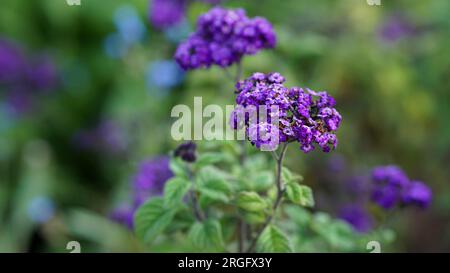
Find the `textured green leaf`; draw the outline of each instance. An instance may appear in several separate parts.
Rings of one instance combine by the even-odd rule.
[[[238,195],[237,200],[237,207],[245,211],[254,212],[260,212],[267,208],[267,202],[255,192],[242,192]]]
[[[187,167],[186,167],[184,162],[179,158],[171,158],[170,163],[169,161],[169,166],[171,170],[177,177],[188,178],[188,172]]]
[[[251,181],[251,186],[252,190],[254,190],[258,192],[264,191],[271,187],[274,183],[274,176],[272,172],[268,171],[262,171],[252,176]]]
[[[171,223],[176,212],[176,209],[168,209],[164,207],[164,199],[157,197],[159,198],[153,198],[149,200],[140,207],[135,214],[134,217],[135,232],[140,239],[146,242],[150,242],[155,239],[155,237],[163,232],[170,223]]]
[[[195,246],[202,249],[211,247],[218,248],[223,248],[224,244],[221,225],[219,221],[214,219],[209,219],[203,222],[196,222],[191,228],[189,232],[188,237]]]
[[[263,212],[252,212],[244,211],[240,210],[240,214],[244,220],[246,222],[249,224],[259,224],[263,223],[266,219],[267,215]]]
[[[225,159],[223,155],[219,153],[205,153],[200,155],[194,164],[195,168],[199,169],[205,166],[214,164],[220,162]]]
[[[302,200],[302,189],[300,185],[296,183],[287,183],[286,185],[286,189],[285,194],[288,200],[296,204],[301,204]]]
[[[300,185],[301,191],[301,198],[300,205],[307,207],[312,207],[316,204],[315,203],[312,190],[310,187],[304,185]]]
[[[303,181],[303,177],[300,175],[295,174],[291,172],[288,168],[284,167],[282,169],[282,181],[284,181],[286,183],[296,182]]]
[[[283,253],[292,251],[291,247],[289,243],[288,239],[284,233],[273,225],[268,225],[264,230],[258,240],[256,248],[257,252],[264,252],[268,253],[281,252]]]
[[[229,202],[229,196],[231,192],[231,188],[229,184],[225,181],[221,179],[209,179],[207,180],[201,180],[198,186],[198,191],[204,196],[213,201],[218,201],[226,203]]]
[[[183,198],[189,190],[192,184],[191,182],[182,178],[176,177],[173,178],[166,182],[164,189],[164,205],[167,207],[173,207],[175,206],[181,202]]]

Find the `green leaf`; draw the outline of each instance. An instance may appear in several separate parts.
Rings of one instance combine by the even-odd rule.
[[[268,171],[262,171],[252,176],[251,180],[251,184],[252,190],[254,190],[258,192],[265,191],[271,187],[274,183],[274,176],[272,172]]]
[[[191,228],[189,232],[188,237],[195,246],[202,249],[206,248],[210,248],[210,247],[223,249],[224,243],[222,233],[222,229],[219,221],[214,219],[209,219],[203,222],[196,222]]]
[[[301,198],[300,205],[307,207],[312,207],[316,204],[315,203],[312,190],[310,187],[304,185],[300,185],[301,193]]]
[[[137,211],[134,216],[135,231],[139,239],[146,242],[150,242],[155,239],[156,236],[163,232],[170,223],[171,223],[176,212],[176,209],[168,209],[164,207],[164,199],[157,197],[159,198],[153,198],[149,200],[140,207]]]
[[[286,195],[287,199],[296,204],[298,204],[305,207],[313,207],[315,202],[314,201],[312,190],[308,186],[302,185],[300,185],[294,182],[290,183],[287,183],[286,186],[285,197]]]
[[[240,209],[240,214],[244,220],[246,222],[249,224],[260,224],[265,222],[266,218],[266,214],[263,212],[249,212],[241,210]]]
[[[287,198],[287,199],[296,204],[300,204],[302,200],[302,190],[300,185],[296,183],[287,183],[286,185],[286,189],[285,194]]]
[[[284,167],[282,167],[282,181],[284,181],[286,183],[296,182],[303,181],[303,177],[300,175],[295,174],[291,172],[288,168]]]
[[[179,158],[171,158],[170,163],[169,161],[169,166],[172,172],[178,177],[187,178],[189,177],[188,172],[187,166],[185,166],[185,163]]]
[[[209,179],[207,180],[200,180],[198,186],[198,191],[204,196],[213,201],[217,201],[227,203],[229,202],[229,196],[231,192],[231,188],[229,184],[225,180],[221,179]]]
[[[164,189],[164,205],[167,207],[173,207],[180,203],[185,195],[189,190],[192,184],[191,182],[182,178],[176,177],[173,178],[166,182]]]
[[[245,211],[254,212],[260,212],[267,208],[267,202],[255,192],[242,192],[238,195],[237,200],[237,207]]]
[[[288,239],[284,233],[273,225],[270,225],[265,228],[257,242],[256,248],[257,252],[264,252],[268,253],[281,252],[283,253],[292,251],[291,247],[289,243]]]
[[[295,222],[296,226],[300,227],[304,227],[308,225],[311,221],[312,216],[310,212],[307,210],[303,208],[296,205],[287,205],[284,207],[284,211],[293,222]]]
[[[209,166],[204,168],[200,171],[198,175],[197,186],[197,190],[201,193],[200,198],[207,203],[211,201],[215,202],[216,201],[225,203],[229,202],[232,189],[230,183],[225,180],[227,175],[227,174],[215,168]]]
[[[219,162],[225,159],[225,158],[222,154],[218,153],[205,153],[200,155],[194,164],[195,168],[199,169],[205,166],[214,164]]]

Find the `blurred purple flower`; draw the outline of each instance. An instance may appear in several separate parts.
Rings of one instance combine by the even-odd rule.
[[[86,130],[81,130],[75,134],[74,138],[74,142],[76,146],[84,150],[99,151],[115,154],[119,154],[125,152],[128,146],[128,138],[125,132],[121,126],[115,122],[111,120],[105,120],[100,123],[95,128]]]
[[[403,194],[403,201],[406,205],[410,204],[412,205],[416,205],[422,208],[424,208],[428,207],[431,202],[432,198],[432,192],[430,188],[426,185],[423,183],[419,181],[412,181],[406,188]]]
[[[401,195],[404,187],[409,183],[409,179],[406,175],[399,167],[391,165],[386,166],[382,166],[374,168],[372,172],[372,179],[374,182],[374,186],[371,197],[373,202],[374,202],[384,209],[390,209],[397,205],[401,200]]]
[[[391,16],[381,27],[379,30],[379,36],[383,42],[395,42],[403,38],[414,35],[418,32],[417,30],[417,26],[400,14],[396,14]]]
[[[27,57],[17,45],[0,38],[0,90],[4,91],[4,96],[9,113],[16,116],[20,116],[26,113],[29,113],[38,100],[40,95],[55,88],[57,83],[58,74],[55,66],[53,62],[48,56],[32,57]]]
[[[384,209],[390,209],[398,205],[416,205],[423,208],[427,207],[431,201],[432,197],[432,192],[430,188],[423,183],[418,181],[413,181],[411,182],[404,172],[397,166],[388,165],[390,166],[375,167],[372,173],[372,177],[374,184],[371,197],[373,202],[374,202]]]
[[[5,100],[7,112],[12,116],[15,117],[23,115],[23,114],[31,112],[32,108],[32,101],[31,94],[22,88],[20,87],[16,87],[8,92],[6,95]]]
[[[363,233],[370,231],[373,227],[374,222],[372,217],[362,206],[357,204],[352,204],[354,205],[349,205],[342,208],[339,214],[339,218],[347,222],[357,231]]]
[[[0,39],[0,87],[3,85],[7,85],[21,80],[23,74],[26,66],[25,58],[22,51],[15,45],[1,38]]]
[[[344,171],[346,167],[346,161],[344,156],[339,154],[332,154],[330,158],[328,159],[327,164],[328,170],[334,173],[339,173]]]
[[[187,2],[186,0],[151,0],[149,7],[149,19],[152,25],[156,28],[161,29],[176,25],[184,19],[186,10]]]
[[[32,63],[28,69],[27,77],[33,89],[36,89],[40,91],[47,91],[52,89],[56,86],[57,80],[57,75],[56,68],[54,64],[51,59],[47,56],[42,56]]]
[[[371,186],[369,177],[366,175],[354,175],[350,177],[345,181],[346,190],[352,195],[358,198],[359,199],[363,199],[367,197],[367,193],[371,192],[370,191]]]
[[[110,216],[112,220],[116,221],[126,226],[131,229],[133,226],[133,216],[135,212],[139,207],[141,205],[153,196],[157,196],[162,194],[165,184],[173,175],[173,174],[169,167],[169,158],[166,156],[163,156],[143,161],[140,165],[137,172],[132,181],[133,192],[132,201],[133,201],[131,205],[127,205],[123,204],[112,211]]]
[[[134,210],[131,206],[124,204],[116,208],[111,212],[110,217],[112,220],[118,223],[125,225],[128,229],[133,229],[133,220],[135,209]]]
[[[137,173],[134,178],[133,183],[134,192],[135,196],[135,206],[139,206],[149,198],[149,197],[162,194],[165,183],[173,176],[173,174],[169,167],[169,158],[165,156],[161,156],[150,160],[146,160],[141,163]]]

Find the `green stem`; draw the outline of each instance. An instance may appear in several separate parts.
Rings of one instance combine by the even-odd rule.
[[[276,181],[277,193],[275,201],[272,208],[272,212],[266,219],[262,226],[259,230],[257,234],[253,239],[247,252],[252,252],[254,249],[258,240],[265,228],[269,225],[273,218],[278,208],[281,203],[282,199],[285,189],[281,179],[282,169],[283,160],[287,149],[288,143],[283,143],[279,156],[275,153],[277,152],[273,152],[274,157],[276,160],[277,165],[276,174]]]
[[[197,197],[193,188],[189,192],[189,194],[191,201],[194,214],[196,219],[201,222],[204,221],[205,217],[205,216],[201,210],[200,206],[199,205]],[[193,185],[195,188],[195,184],[193,178],[193,174],[192,170],[189,165],[188,168],[188,174],[189,180],[191,180],[193,184]]]

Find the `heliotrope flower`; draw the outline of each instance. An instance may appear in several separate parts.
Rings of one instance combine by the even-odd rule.
[[[134,196],[135,205],[138,206],[145,202],[149,197],[162,194],[164,188],[165,182],[171,178],[173,174],[169,167],[169,158],[164,156],[142,162],[139,168],[137,173],[134,178],[133,182]]]
[[[189,141],[178,146],[174,151],[174,155],[175,157],[179,157],[183,160],[191,163],[196,161],[196,145],[194,142],[190,141]]]
[[[410,181],[406,174],[397,166],[390,165],[388,166],[375,167],[372,173],[372,179],[374,183],[371,196],[372,201],[384,209],[390,209],[399,205],[416,205],[423,208],[427,207],[431,201],[432,197],[431,189],[423,183],[418,181]]]
[[[186,12],[187,0],[152,0],[149,9],[149,19],[153,26],[160,29],[168,27],[175,25],[183,20]]]
[[[431,202],[432,197],[432,193],[431,189],[422,182],[418,181],[412,181],[405,189],[403,193],[403,202],[406,204],[416,205],[422,208],[424,208],[428,207]]]
[[[335,104],[335,100],[326,92],[316,92],[307,88],[304,89],[297,87],[288,88],[283,85],[285,79],[280,73],[254,73],[252,76],[236,84],[236,102],[238,106],[232,114],[231,119],[231,125],[233,129],[240,129],[243,125],[251,142],[258,147],[268,141],[258,135],[255,137],[255,131],[265,135],[272,134],[277,137],[280,143],[296,141],[300,143],[300,149],[306,153],[312,151],[317,144],[324,152],[328,152],[337,147],[337,141],[336,132],[340,125],[342,118],[338,111],[334,108]],[[260,112],[256,122],[252,122],[249,113],[252,111],[250,106],[258,107],[261,106],[267,106],[267,117],[263,120]],[[278,119],[278,127],[274,127],[271,120],[276,116]],[[273,105],[277,108],[276,112],[270,109]]]
[[[340,212],[338,217],[343,220],[350,224],[356,231],[363,233],[370,231],[373,227],[374,221],[371,215],[365,209],[362,205],[358,204],[352,204],[354,205],[349,205],[342,208]]]
[[[149,20],[154,27],[158,29],[166,29],[177,25],[185,19],[188,6],[189,3],[195,0],[150,0],[149,3],[148,16]],[[223,1],[221,0],[196,0],[198,1],[213,5],[217,5]]]
[[[417,25],[413,24],[413,22],[407,19],[404,15],[399,14],[395,14],[386,20],[386,22],[379,28],[379,37],[385,42],[395,42],[403,38],[409,37],[414,35],[418,33],[418,29]]]
[[[235,63],[239,62],[244,55],[252,55],[266,48],[273,48],[276,43],[276,36],[270,23],[263,17],[248,18],[243,9],[227,9],[215,7],[198,18],[196,31],[184,42],[180,44],[175,54],[175,58],[180,65],[184,70],[203,68],[207,68],[213,65],[217,65],[221,67],[227,67]]]
[[[143,161],[140,165],[132,181],[132,205],[122,204],[113,210],[110,215],[110,218],[115,221],[125,225],[131,229],[133,226],[133,216],[135,212],[139,207],[141,205],[153,196],[161,195],[163,191],[165,183],[173,176],[173,174],[169,167],[169,159],[166,155]]]
[[[133,227],[133,219],[135,210],[133,207],[126,204],[124,204],[116,208],[111,212],[110,217],[112,220],[118,223],[125,225],[127,228],[132,229]]]
[[[0,38],[0,87],[17,82],[17,81],[21,80],[23,74],[26,68],[26,61],[22,51],[18,47],[7,41]]]
[[[57,81],[57,73],[56,68],[53,62],[49,57],[44,55],[32,56],[27,56],[19,46],[9,41],[0,38],[0,90],[4,92],[5,97],[9,112],[16,115],[20,115],[32,110],[36,100],[38,99],[38,95],[44,94],[48,91],[52,90],[56,87]]]

